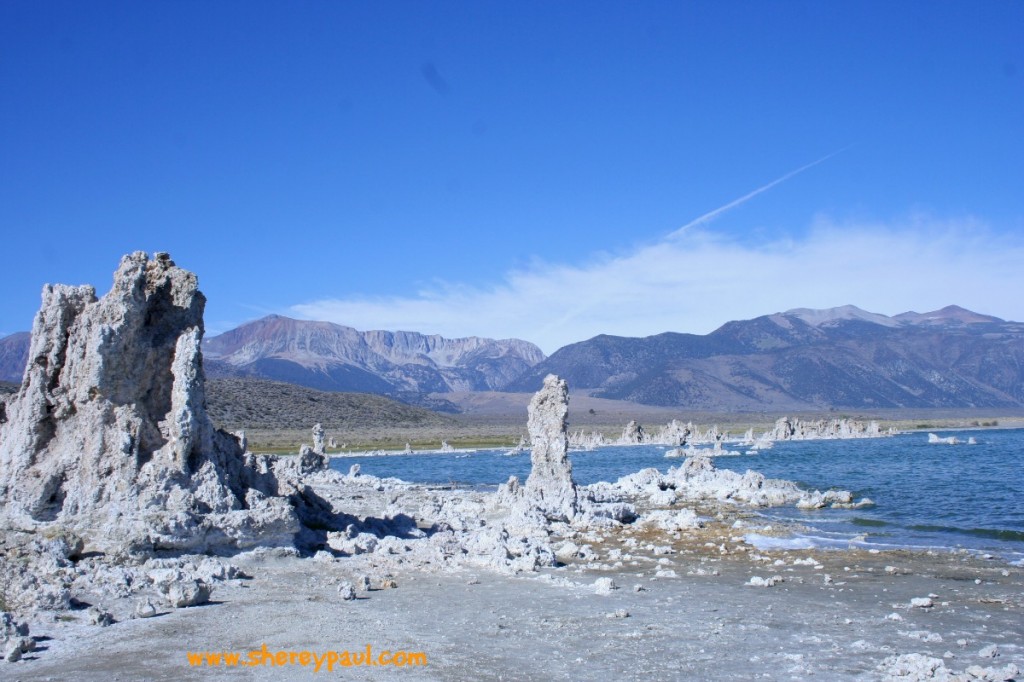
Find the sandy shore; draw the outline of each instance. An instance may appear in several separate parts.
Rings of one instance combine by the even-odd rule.
[[[341,601],[336,586],[363,573],[372,555],[322,561],[262,553],[240,555],[231,560],[249,577],[218,583],[210,605],[161,612],[156,618],[123,620],[109,627],[90,626],[84,612],[32,624],[32,635],[42,638],[36,651],[2,669],[5,679],[46,680],[312,679],[337,675],[347,679],[471,680],[588,679],[655,680],[704,679],[884,679],[878,665],[892,655],[918,653],[942,659],[949,670],[962,671],[972,666],[1024,666],[1024,577],[1020,568],[966,553],[882,552],[843,550],[760,551],[741,540],[756,521],[738,509],[718,509],[719,520],[676,537],[630,526],[602,534],[590,558],[525,576],[509,576],[486,570],[433,571],[429,566],[393,571],[396,588],[361,591],[356,601]],[[333,667],[295,664],[256,667],[190,666],[186,652],[240,652],[244,659],[265,644],[269,652],[307,650],[320,656],[329,650],[424,652],[426,667]],[[617,588],[600,595],[594,581],[609,577]],[[751,579],[777,577],[782,581],[770,586],[750,586]],[[911,606],[913,599],[930,599],[931,607]],[[105,608],[126,610],[128,604],[107,604]]]

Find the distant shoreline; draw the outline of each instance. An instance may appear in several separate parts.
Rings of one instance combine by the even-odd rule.
[[[525,432],[525,425],[515,428],[506,422],[490,423],[484,420],[468,423],[457,419],[458,425],[450,428],[426,427],[376,427],[371,429],[342,431],[328,428],[328,434],[347,446],[343,451],[329,448],[327,454],[332,457],[403,455],[406,443],[410,444],[414,454],[439,454],[442,441],[447,441],[455,451],[514,449]],[[972,417],[958,419],[950,418],[926,420],[890,420],[868,417],[855,417],[860,421],[877,420],[884,431],[891,426],[901,433],[917,433],[959,431],[979,431],[1024,428],[1024,416],[978,418]],[[254,452],[279,455],[296,454],[301,444],[310,442],[309,430],[286,430],[244,429]],[[716,424],[730,435],[728,440],[733,441],[752,427],[756,436],[771,429],[775,422],[754,423],[748,422],[730,423],[724,419],[694,422],[702,431]],[[570,420],[569,431],[601,432],[608,439],[618,439],[627,421],[617,425],[577,425]],[[833,419],[838,417],[823,414],[815,416],[798,416],[802,419]],[[642,425],[646,428],[665,425],[668,421],[658,422],[643,421]],[[676,418],[684,422],[686,415]],[[994,420],[993,425],[981,425]]]

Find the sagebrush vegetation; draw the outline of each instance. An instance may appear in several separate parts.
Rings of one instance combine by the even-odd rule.
[[[421,408],[415,407],[374,394],[324,392],[296,385],[258,379],[209,379],[206,384],[208,411],[215,424],[228,430],[247,429],[309,429],[312,424],[321,423],[325,429],[337,430],[372,427],[447,426],[456,424],[452,418]]]

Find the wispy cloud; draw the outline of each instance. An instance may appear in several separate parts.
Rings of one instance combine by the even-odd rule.
[[[408,296],[373,297],[355,296],[294,305],[290,313],[310,319],[329,320],[360,329],[414,330],[454,337],[474,335],[501,338],[516,337],[533,341],[549,353],[566,344],[602,334],[641,336],[668,331],[706,333],[732,319],[744,319],[797,307],[824,308],[847,304],[890,315],[913,309],[922,312],[954,303],[985,313],[1019,320],[1024,319],[1024,303],[1018,293],[1024,289],[1024,240],[996,234],[974,219],[941,221],[918,215],[893,223],[856,223],[817,218],[803,238],[752,243],[729,239],[705,229],[691,229],[684,237],[674,236],[617,257],[600,257],[579,265],[537,263],[528,268],[510,271],[495,285],[480,287],[456,283],[441,283]]]
[[[669,238],[681,237],[690,229],[707,225],[722,214],[743,204],[759,195],[824,162],[849,149],[849,146],[818,159],[787,173],[756,189],[728,203],[702,215],[679,228],[669,235]]]

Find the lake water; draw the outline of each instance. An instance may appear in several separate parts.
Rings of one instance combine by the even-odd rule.
[[[892,438],[782,442],[758,454],[715,458],[716,467],[741,471],[756,470],[771,478],[790,479],[809,489],[839,488],[852,491],[856,498],[870,497],[877,505],[869,509],[801,511],[791,507],[764,510],[765,517],[798,522],[806,528],[792,539],[795,544],[845,548],[851,543],[879,547],[897,546],[960,547],[991,552],[1020,563],[1024,556],[1024,430],[942,431],[941,436],[954,436],[963,441],[973,436],[978,444],[929,444],[925,433],[903,434]],[[530,469],[529,452],[506,457],[507,450],[480,450],[467,452],[337,458],[331,466],[343,471],[357,461],[366,474],[397,477],[410,482],[492,487],[517,474],[524,481]],[[663,457],[668,448],[660,446],[608,447],[570,453],[575,480],[581,484],[612,480],[650,466],[664,471],[682,461]]]

